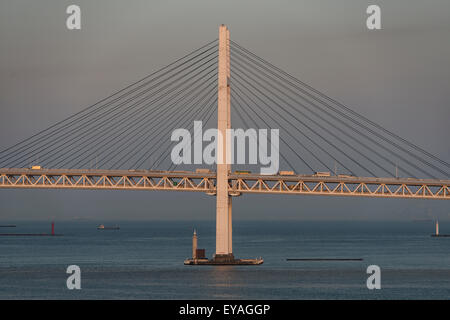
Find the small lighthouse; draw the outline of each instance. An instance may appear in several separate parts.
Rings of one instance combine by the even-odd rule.
[[[192,239],[192,259],[196,260],[197,258],[197,253],[198,241],[197,236],[195,228],[194,231]]]
[[[440,234],[439,231],[439,224],[438,220],[436,220],[435,227],[435,233],[430,236],[435,237],[440,237],[438,238],[445,237],[450,237],[450,234]]]
[[[205,249],[198,249],[198,240],[196,231],[195,228],[193,233],[192,240],[192,258],[190,259],[186,259],[184,262],[185,265],[208,264],[208,260],[205,256]]]

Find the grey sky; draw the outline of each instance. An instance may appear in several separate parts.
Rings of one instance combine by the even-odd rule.
[[[450,2],[446,0],[344,1],[264,1],[260,0],[238,1],[167,1],[117,1],[3,0],[0,6],[0,150],[70,115],[217,37],[219,23],[228,24],[232,39],[360,113],[450,162],[449,126],[450,112]],[[213,219],[215,212],[214,199],[199,194],[123,192],[0,190],[0,219],[69,219],[74,217],[105,219]],[[309,197],[244,196],[235,201],[233,217],[245,219],[350,219],[409,219],[429,216],[450,217],[450,205],[442,201],[346,199]],[[82,31],[70,31],[65,28],[66,8],[70,4],[79,4],[82,11]],[[379,4],[382,11],[382,31],[370,31],[365,28],[366,9],[369,4]]]

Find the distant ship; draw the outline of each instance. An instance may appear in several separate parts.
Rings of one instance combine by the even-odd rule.
[[[100,230],[118,230],[121,228],[118,226],[106,227],[102,224],[98,226],[97,229]]]

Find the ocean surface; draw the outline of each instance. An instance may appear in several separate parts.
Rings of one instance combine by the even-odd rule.
[[[197,228],[199,248],[205,248],[208,256],[212,255],[215,245],[215,221],[191,222],[168,221],[142,222],[56,222],[56,232],[63,235],[54,237],[0,236],[0,299],[450,299],[450,238],[433,238],[429,235],[435,231],[433,221],[387,222],[314,222],[295,221],[273,222],[255,222],[234,220],[234,253],[236,258],[253,258],[261,256],[265,264],[258,266],[183,266],[183,260],[191,257],[191,240],[193,228]],[[50,232],[50,222],[8,222],[0,224],[16,224],[17,228],[0,228],[0,233],[33,233]],[[70,265],[78,265],[81,269],[81,290],[68,290],[66,284],[67,277],[66,268]],[[369,265],[378,265],[381,269],[381,290],[369,290],[366,285],[367,276],[366,270]],[[287,258],[362,258],[364,261],[286,261]],[[96,230],[97,225],[120,225],[120,230]],[[440,222],[441,233],[450,233],[450,222]]]

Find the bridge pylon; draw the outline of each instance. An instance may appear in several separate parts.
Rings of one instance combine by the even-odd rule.
[[[216,195],[216,251],[214,256],[214,260],[219,261],[233,261],[234,257],[232,251],[232,199],[229,194],[228,185],[228,176],[231,169],[231,165],[229,160],[230,144],[229,137],[226,130],[231,128],[230,107],[230,43],[229,45],[230,34],[228,29],[225,25],[221,25],[219,29],[218,72],[218,101],[217,118],[218,120],[217,127],[221,143],[218,144],[217,166]]]
[[[219,29],[218,72],[218,102],[217,117],[218,121],[217,125],[218,133],[216,181],[216,251],[211,260],[205,259],[187,259],[184,263],[188,265],[258,265],[263,263],[263,259],[235,259],[233,254],[232,243],[232,199],[229,188],[229,176],[231,172],[231,138],[228,129],[231,129],[231,121],[230,102],[231,98],[230,83],[230,33],[228,29],[225,25],[221,25]]]

